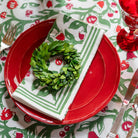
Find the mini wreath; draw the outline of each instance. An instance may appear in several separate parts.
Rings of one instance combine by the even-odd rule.
[[[81,61],[80,59],[80,55],[74,47],[73,45],[65,41],[52,41],[54,42],[47,43],[45,42],[40,45],[37,49],[35,49],[32,55],[30,64],[32,67],[34,75],[40,80],[40,85],[43,86],[47,85],[48,90],[59,90],[67,85],[73,84],[72,83],[73,81],[78,79],[80,74],[79,72],[80,70],[80,66]],[[49,59],[50,57],[59,56],[57,55],[62,55],[65,62],[65,65],[61,68],[59,73],[54,71],[50,71],[48,68],[49,63]]]

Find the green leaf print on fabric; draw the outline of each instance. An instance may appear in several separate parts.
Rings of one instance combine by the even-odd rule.
[[[112,99],[113,102],[121,102],[121,98],[117,95],[115,94],[113,98]]]
[[[66,22],[67,22],[72,18],[70,17],[65,15],[63,18],[64,25]]]
[[[104,117],[100,116],[102,117],[99,117],[98,121],[97,119],[97,129],[100,134],[104,128],[104,124],[103,120],[104,122]]]
[[[60,3],[54,6],[57,8],[58,8],[62,7],[66,5],[66,1],[64,0],[55,0]]]
[[[19,119],[17,115],[15,114],[13,117],[14,122],[15,121],[18,121]]]
[[[44,97],[48,95],[49,94],[47,88],[48,87],[45,87],[41,89],[37,94],[37,96],[41,96]]]
[[[133,72],[133,69],[130,65],[129,68],[126,70],[129,72]]]
[[[110,28],[111,26],[110,22],[107,20],[102,18],[102,16],[99,16],[98,21],[99,19],[99,23]]]
[[[68,33],[67,29],[65,29],[65,35],[68,40],[75,41],[75,39],[73,35],[69,32]]]
[[[37,79],[33,81],[32,87],[32,91],[36,89],[40,86],[40,81],[41,80]]]
[[[2,65],[0,63],[0,74],[2,71]]]
[[[75,21],[71,23],[69,27],[69,29],[77,29],[81,27],[85,28],[84,29],[84,32],[87,32],[87,24],[84,23],[79,21]]]
[[[23,9],[25,9],[27,7],[28,3],[23,3],[20,8]]]
[[[30,2],[29,5],[31,7],[36,7],[40,6],[40,4],[32,2]]]
[[[119,87],[118,86],[119,91],[122,95],[126,95],[125,94],[127,90],[127,87],[125,85],[128,81],[129,83],[131,79],[123,79],[121,76],[120,80]]]

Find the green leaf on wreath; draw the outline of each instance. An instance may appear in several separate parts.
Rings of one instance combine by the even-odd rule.
[[[41,80],[37,79],[33,81],[32,87],[32,91],[36,89],[40,86],[40,81]]]
[[[19,8],[24,9],[27,7],[28,3],[23,3],[21,7]]]
[[[37,7],[41,5],[33,2],[30,2],[29,5],[31,7]]]

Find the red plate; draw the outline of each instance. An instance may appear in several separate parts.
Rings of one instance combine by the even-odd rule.
[[[29,115],[33,118],[39,121],[50,124],[70,124],[79,122],[87,119],[93,116],[99,112],[103,108],[104,108],[113,97],[117,90],[120,78],[120,61],[117,53],[115,49],[107,37],[104,35],[94,59],[86,75],[76,96],[73,102],[70,106],[65,118],[62,122],[49,117],[34,110],[18,102],[13,99],[16,105],[24,112]],[[34,49],[40,45],[45,39],[55,20],[54,19],[48,20],[42,22],[37,25],[32,27],[20,35],[11,48],[6,60],[4,76],[7,89],[10,95],[14,92],[18,85],[22,80],[29,69],[30,65],[29,66],[31,56]]]

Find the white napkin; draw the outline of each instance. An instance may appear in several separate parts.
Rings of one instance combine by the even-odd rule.
[[[44,114],[59,120],[63,120],[64,119],[70,105],[73,101],[82,82],[93,59],[95,55],[101,40],[103,36],[103,31],[93,26],[91,26],[85,23],[78,20],[76,20],[66,15],[60,14],[59,14],[54,24],[49,33],[46,41],[53,41],[57,39],[64,40],[64,39],[68,40],[72,43],[73,43],[78,52],[80,52],[82,61],[81,66],[80,76],[78,80],[73,82],[72,86],[68,86],[56,93],[51,93],[47,91],[45,87],[40,87],[38,82],[34,75],[33,74],[32,70],[30,68],[30,72],[31,72],[29,77],[26,76],[22,82],[15,91],[12,95],[13,98],[22,103]],[[61,66],[55,64],[55,58],[50,64],[49,68],[52,70],[59,70],[63,65],[63,61],[61,65]]]

